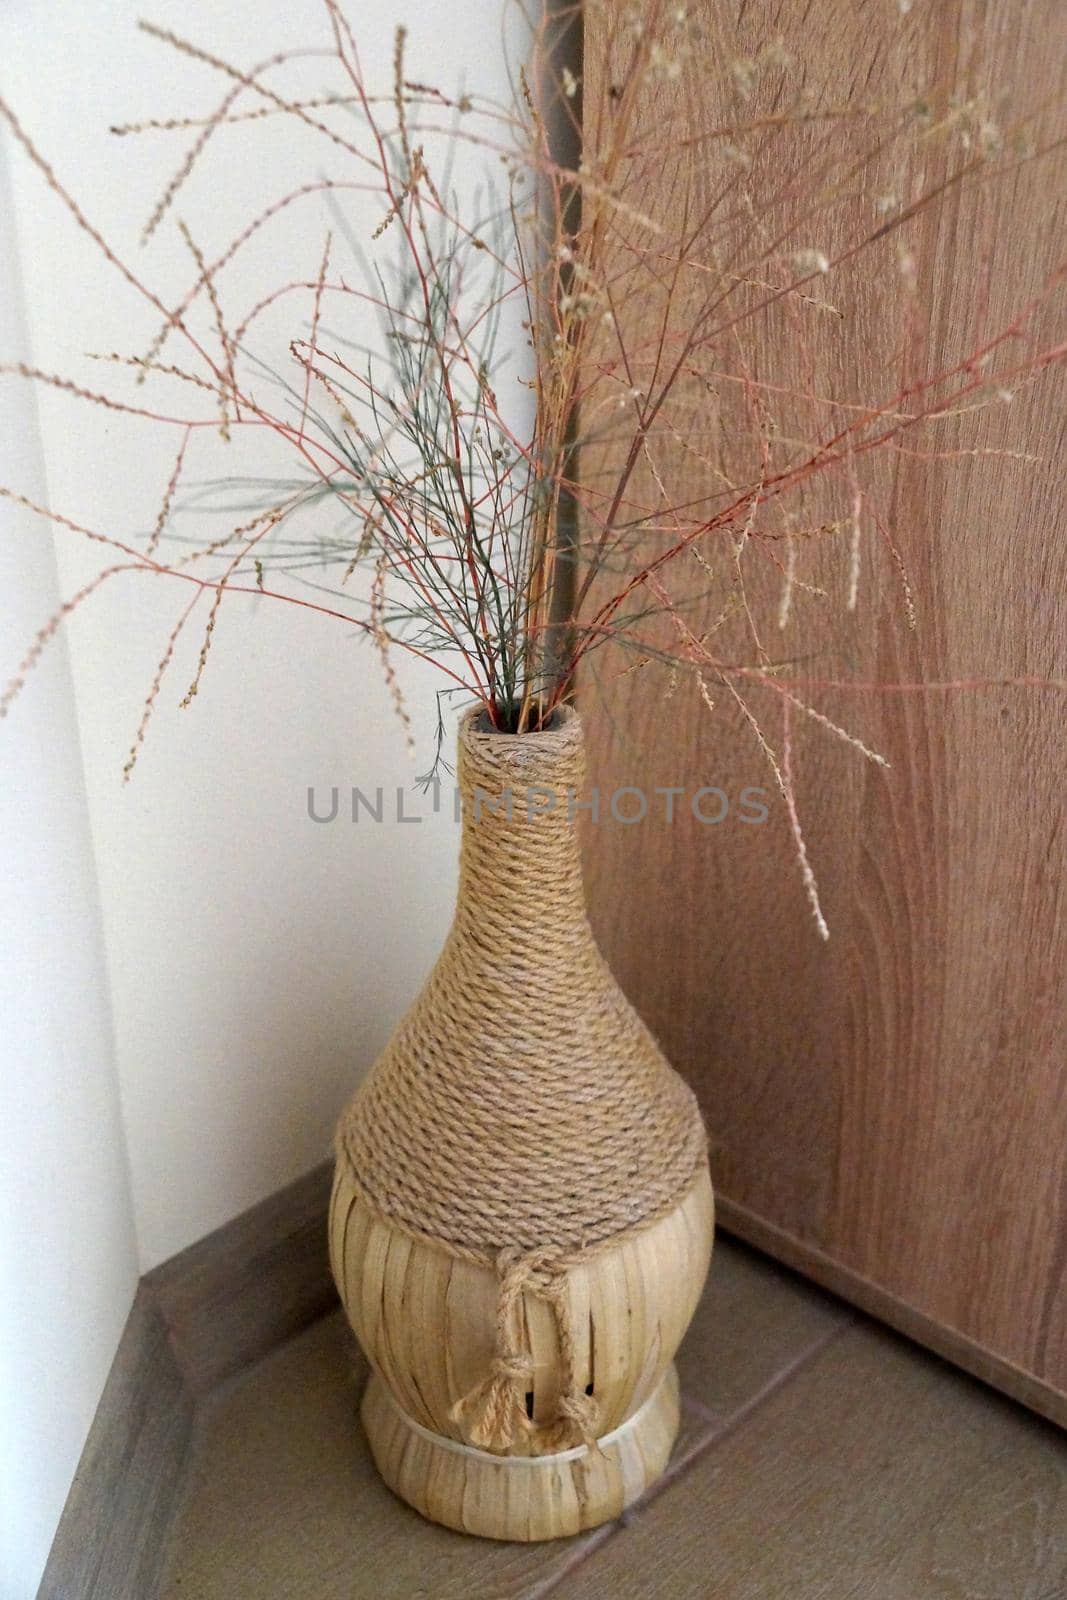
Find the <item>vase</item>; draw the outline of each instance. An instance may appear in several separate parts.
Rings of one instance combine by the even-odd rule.
[[[458,897],[450,934],[428,981],[340,1120],[329,1225],[332,1268],[345,1312],[372,1368],[361,1415],[378,1470],[389,1486],[425,1517],[469,1533],[509,1540],[537,1540],[577,1533],[618,1515],[664,1470],[680,1417],[674,1356],[701,1294],[711,1252],[714,1213],[704,1131],[696,1101],[623,995],[595,942],[585,911],[578,837],[584,766],[581,718],[566,706],[540,731],[515,736],[494,731],[482,711],[465,715],[457,738],[462,837]]]

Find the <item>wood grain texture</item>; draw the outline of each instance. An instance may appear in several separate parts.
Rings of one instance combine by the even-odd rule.
[[[1067,1589],[1067,1443],[1048,1426],[885,1331],[863,1322],[832,1343],[736,1430],[726,1431],[656,1500],[600,1546],[566,1582],[566,1600],[751,1600],[935,1600],[1061,1600]]]
[[[333,1165],[325,1163],[154,1270],[141,1281],[53,1543],[37,1600],[154,1600],[185,1476],[199,1401],[221,1382],[255,1363],[336,1304],[326,1251],[326,1215]]]
[[[187,1502],[180,1520],[162,1593],[164,1600],[260,1600],[267,1594],[294,1600],[417,1600],[513,1600],[542,1594],[568,1576],[601,1536],[593,1533],[543,1545],[511,1545],[463,1537],[422,1519],[388,1490],[376,1471],[356,1414],[368,1369],[340,1314],[325,1319],[205,1404]],[[726,1240],[717,1245],[708,1290],[693,1322],[694,1358],[687,1371],[696,1394],[686,1403],[672,1470],[679,1470],[719,1425],[703,1402],[706,1395],[734,1417],[741,1414],[845,1320],[838,1306]]]
[[[1062,1428],[1067,1429],[1067,1397],[1041,1379],[995,1355],[953,1329],[941,1325],[828,1256],[728,1200],[721,1205],[721,1224],[737,1237],[765,1251],[796,1271],[802,1272],[824,1288],[837,1294],[978,1378],[1008,1394]]]
[[[324,1163],[151,1272],[143,1282],[156,1298],[166,1320],[176,1357],[194,1394],[207,1393],[220,1381],[258,1360],[327,1311],[336,1301],[329,1265],[325,1223],[332,1175],[331,1163]]]
[[[799,804],[832,935],[826,947],[814,936],[784,816],[759,827],[701,826],[680,806],[675,823],[588,829],[589,893],[597,935],[624,989],[701,1096],[712,1137],[712,1180],[733,1215],[764,1225],[759,1243],[794,1260],[834,1263],[842,1294],[874,1286],[881,1314],[946,1349],[990,1357],[985,1375],[1029,1403],[1067,1404],[1067,920],[1063,915],[1067,830],[1063,827],[1064,701],[1056,695],[997,690],[954,695],[820,695],[819,705],[892,761],[883,773],[810,724],[795,728]],[[824,675],[888,682],[1025,675],[1067,676],[1067,541],[1062,530],[1067,373],[1061,368],[969,430],[943,423],[935,443],[1033,456],[966,455],[942,465],[901,453],[881,465],[876,486],[912,579],[919,629],[909,632],[891,559],[865,543],[858,612],[846,616],[838,557],[832,621],[802,596],[780,646],[833,668]],[[810,92],[822,105],[862,94],[902,97],[939,80],[965,98],[993,84],[1001,119],[1043,106],[1042,138],[1067,133],[1067,10],[1057,1],[953,0],[901,10],[872,0],[745,0],[694,6],[706,37],[685,64],[682,83],[695,133],[731,116],[729,63],[781,33]],[[974,344],[975,326],[1002,327],[1057,263],[1067,231],[1067,165],[1058,153],[951,197],[909,233],[921,303],[932,310],[930,362],[938,367]],[[586,684],[591,767],[599,787],[717,784],[735,796],[746,783],[774,788],[748,729],[724,705],[711,717],[690,685],[680,687],[666,715],[660,685],[635,672],[603,686],[608,715],[598,715]],[[880,396],[895,325],[886,325],[883,286],[858,272],[831,276],[826,288],[845,321],[847,359],[811,325],[804,349],[780,327],[758,354],[777,380],[846,396]],[[679,461],[685,500],[709,492],[707,471],[690,456]],[[1035,321],[1037,339],[1062,338],[1063,300]],[[716,420],[723,452],[741,420],[720,395]],[[586,44],[586,79],[598,72],[596,12]],[[828,576],[813,556],[805,578]]]
[[[166,1324],[152,1295],[142,1287],[138,1292],[72,1485],[38,1593],[38,1600],[145,1600],[156,1593],[183,1479],[193,1425],[193,1401],[169,1344]]]

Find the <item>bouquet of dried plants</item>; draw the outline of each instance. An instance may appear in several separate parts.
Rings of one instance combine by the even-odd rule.
[[[896,105],[818,102],[790,88],[790,61],[779,43],[725,65],[731,92],[719,126],[694,136],[686,108],[690,69],[703,47],[699,17],[663,0],[632,7],[592,0],[597,60],[582,63],[582,9],[559,2],[528,18],[510,105],[413,80],[398,31],[389,83],[368,83],[356,37],[337,0],[323,0],[322,92],[311,98],[286,91],[284,55],[250,68],[146,23],[149,34],[217,73],[222,97],[197,116],[115,129],[122,137],[184,136],[188,144],[145,229],[180,228],[192,279],[179,301],[160,292],[97,230],[5,103],[0,109],[25,152],[126,286],[159,316],[152,346],[105,356],[115,373],[131,368],[141,388],[129,398],[21,367],[23,377],[68,389],[89,405],[150,418],[173,436],[172,473],[139,543],[40,505],[31,509],[102,549],[106,564],[41,629],[0,700],[5,713],[58,626],[100,586],[144,570],[172,579],[179,603],[125,766],[129,778],[183,630],[200,628],[199,660],[179,703],[196,697],[224,608],[249,595],[307,608],[368,638],[407,726],[394,653],[427,657],[443,674],[442,694],[478,700],[500,731],[535,730],[577,686],[625,671],[692,677],[710,709],[723,695],[742,712],[780,788],[818,927],[825,931],[793,793],[789,717],[804,714],[875,762],[883,758],[817,708],[812,675],[775,643],[797,603],[856,608],[870,541],[887,555],[903,611],[914,624],[907,571],[870,469],[876,456],[914,446],[937,458],[935,424],[1004,403],[1067,351],[1031,336],[1037,307],[1059,292],[1067,263],[1003,327],[987,328],[977,306],[973,341],[948,365],[929,370],[908,235],[917,216],[953,191],[1043,155],[1037,127],[997,128],[987,106],[931,95]],[[275,118],[315,135],[342,175],[316,177],[233,224],[230,244],[210,260],[176,210],[184,184],[231,124],[250,139]],[[835,283],[859,261],[899,306],[900,348],[877,395],[801,391],[775,382],[775,342],[804,346],[809,322],[841,341],[848,372],[850,325],[834,302]],[[236,436],[264,430],[292,461],[286,476],[257,485],[223,531],[188,538],[176,520],[185,484],[224,459]],[[227,275],[249,243],[295,206],[319,219],[312,272],[286,270],[254,305],[234,304]],[[354,189],[375,197],[376,225],[361,238],[345,214]],[[257,335],[280,306],[294,310],[288,338],[265,349]],[[473,199],[459,200],[452,170],[479,171]],[[678,462],[699,463],[707,491],[695,499]],[[158,383],[185,405],[151,401]]]

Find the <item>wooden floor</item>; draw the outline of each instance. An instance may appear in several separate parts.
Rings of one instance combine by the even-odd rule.
[[[510,1546],[463,1537],[423,1522],[378,1482],[359,1428],[356,1403],[366,1370],[338,1313],[329,1315],[214,1395],[200,1415],[185,1504],[174,1535],[163,1591],[165,1600],[528,1600],[549,1594],[577,1600],[927,1600],[1067,1600],[1067,1438],[1035,1417],[731,1241],[719,1238],[707,1293],[679,1359],[684,1399],[683,1427],[672,1466],[654,1494],[617,1524],[554,1545]]]

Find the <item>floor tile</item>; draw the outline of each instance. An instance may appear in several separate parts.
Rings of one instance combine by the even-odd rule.
[[[554,1587],[603,1533],[536,1547],[476,1541],[429,1524],[396,1499],[377,1477],[359,1426],[356,1408],[366,1369],[339,1313],[327,1318],[214,1397],[201,1421],[189,1495],[176,1537],[163,1600],[362,1600],[514,1600]],[[737,1245],[723,1239],[717,1247],[713,1276],[679,1361],[687,1400],[674,1460],[686,1459],[724,1417],[736,1412],[846,1317],[840,1306]]]
[[[727,1419],[800,1357],[851,1319],[850,1309],[754,1251],[720,1234],[716,1240],[707,1287],[679,1353],[678,1365],[683,1393],[706,1407],[721,1420]]]
[[[1067,1594],[1067,1440],[1050,1426],[902,1340],[861,1321],[827,1346],[703,1453],[628,1524],[612,1533],[566,1581],[566,1600],[864,1600],[1062,1600]]]

